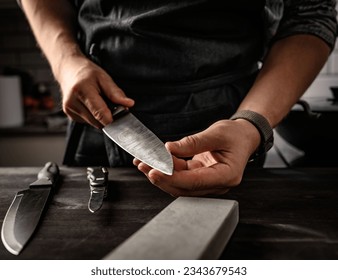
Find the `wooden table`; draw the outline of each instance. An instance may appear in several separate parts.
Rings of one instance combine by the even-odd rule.
[[[224,199],[236,199],[239,203],[240,221],[231,239],[221,257],[223,259],[338,259],[338,168],[325,169],[248,169],[240,186],[225,195]],[[136,169],[109,169],[109,195],[101,210],[93,215],[87,208],[89,190],[85,168],[72,168],[60,167],[62,179],[50,205],[40,225],[29,243],[18,257],[9,253],[0,241],[0,259],[98,259],[102,258],[150,220],[175,199],[153,186]],[[34,180],[40,168],[0,168],[0,221],[2,225],[5,214],[16,192],[26,188]]]

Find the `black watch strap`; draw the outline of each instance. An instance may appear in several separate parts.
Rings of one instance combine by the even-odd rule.
[[[274,139],[273,135],[273,131],[269,123],[265,117],[260,114],[257,113],[249,110],[242,110],[244,111],[239,111],[234,114],[229,120],[244,119],[248,121],[254,125],[258,130],[260,134],[261,138],[261,142],[258,148],[255,153],[251,156],[251,160],[265,153],[272,148]]]

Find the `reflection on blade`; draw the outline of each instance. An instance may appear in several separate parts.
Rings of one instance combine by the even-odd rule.
[[[32,235],[39,221],[49,196],[50,190],[49,188],[47,189],[30,189],[18,192],[9,209],[4,220],[1,235],[3,243],[8,251],[16,255],[18,255]]]
[[[4,245],[8,251],[17,256],[22,249],[23,245],[18,242],[13,233],[14,233],[14,228],[15,216],[17,212],[23,194],[17,194],[12,203],[4,219],[1,234],[2,241]]]
[[[105,189],[103,188],[100,189],[102,190],[92,190],[90,196],[89,202],[88,205],[88,209],[93,213],[97,211],[101,208],[103,203],[103,199],[105,198]]]
[[[165,147],[162,141],[152,132],[147,128],[136,118],[130,113],[129,113],[115,120],[110,124],[103,128],[103,130],[114,142],[133,156],[150,166],[168,175],[172,175],[173,169],[173,164],[172,157]]]

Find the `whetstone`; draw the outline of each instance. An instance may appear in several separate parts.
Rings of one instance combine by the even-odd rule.
[[[114,250],[103,258],[107,260],[111,259],[120,260],[175,260],[188,259],[192,260],[201,259],[218,259],[225,247],[236,227],[238,223],[239,217],[238,202],[233,200],[217,199],[211,198],[179,197],[169,205],[150,221]]]

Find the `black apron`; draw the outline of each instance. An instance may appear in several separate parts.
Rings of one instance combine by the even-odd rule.
[[[135,106],[130,110],[163,141],[172,141],[203,130],[218,120],[229,118],[236,110],[250,88],[258,71],[257,64],[263,52],[263,34],[262,19],[263,1],[233,1],[229,3],[218,3],[226,1],[120,1],[85,0],[76,2],[79,13],[80,42],[84,52],[96,63],[102,67],[124,91],[127,95],[135,100]],[[132,157],[123,151],[101,132],[87,125],[71,124],[64,164],[85,166],[92,165],[125,166],[131,165]]]

